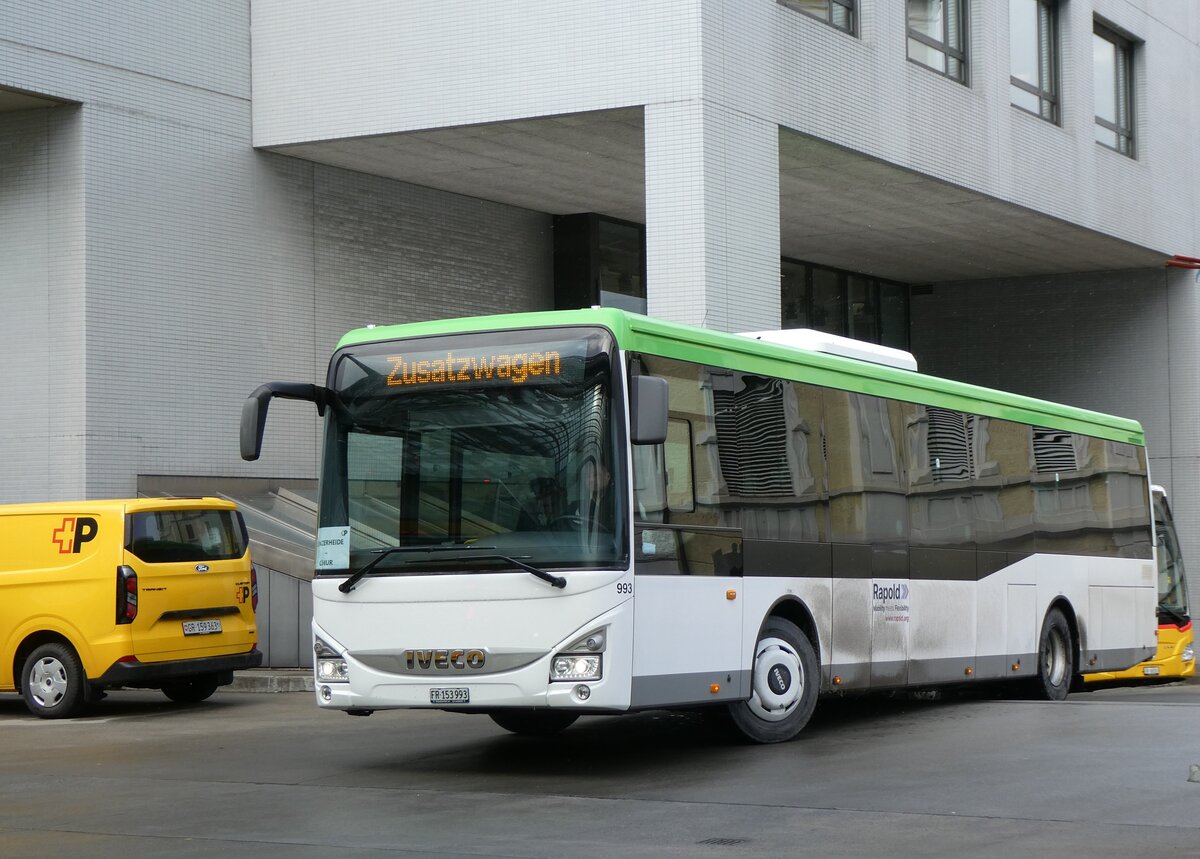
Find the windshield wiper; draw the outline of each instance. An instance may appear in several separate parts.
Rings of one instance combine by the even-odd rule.
[[[1178,623],[1184,623],[1189,619],[1189,615],[1179,609],[1164,605],[1158,605],[1158,613],[1167,615]]]
[[[490,546],[469,547],[465,546],[431,546],[427,547],[392,547],[381,549],[376,557],[337,586],[342,593],[348,593],[383,560],[391,555],[399,553],[418,552],[432,553],[437,552],[468,552],[473,553],[478,550],[495,548]],[[565,578],[554,575],[509,556],[498,554],[472,555],[479,560],[501,560],[511,564],[560,589],[566,586]]]
[[[480,559],[495,559],[504,561],[512,564],[522,569],[540,579],[549,583],[554,587],[562,589],[566,587],[566,579],[562,577],[554,575],[531,565],[526,564],[519,560],[510,556],[498,554],[492,555],[482,555],[477,557]]]

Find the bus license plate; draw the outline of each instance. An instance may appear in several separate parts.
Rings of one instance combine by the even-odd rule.
[[[182,625],[184,635],[199,635],[219,633],[222,632],[221,620],[201,620],[199,621],[183,621]]]
[[[463,687],[454,687],[452,688],[434,688],[430,689],[430,704],[437,704],[450,703],[461,704],[465,704],[470,702],[469,688]]]

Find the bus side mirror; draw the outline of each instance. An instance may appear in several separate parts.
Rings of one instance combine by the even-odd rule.
[[[667,438],[668,418],[668,384],[666,380],[658,377],[638,375],[630,378],[630,423],[631,443],[637,445],[663,444]]]
[[[329,393],[326,388],[310,384],[274,382],[262,385],[251,394],[243,404],[240,428],[240,448],[242,459],[249,461],[257,460],[260,456],[269,402],[273,397],[279,397],[309,401],[315,404],[319,414],[323,414]]]

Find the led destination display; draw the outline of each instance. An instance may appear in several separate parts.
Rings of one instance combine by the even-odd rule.
[[[561,377],[563,373],[563,359],[559,350],[540,351],[522,351],[469,354],[446,352],[444,356],[432,357],[393,355],[386,358],[392,368],[385,381],[388,386],[416,386],[429,384],[507,382],[520,386],[532,377]]]
[[[610,340],[606,333],[584,329],[540,337],[511,337],[512,332],[490,332],[466,338],[426,338],[368,343],[343,351],[337,363],[335,389],[360,396],[368,390],[381,394],[472,388],[529,388],[534,386],[573,387],[584,382],[585,375],[605,365]]]

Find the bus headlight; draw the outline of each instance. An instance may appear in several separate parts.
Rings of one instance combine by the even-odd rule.
[[[608,626],[604,626],[590,631],[571,642],[560,652],[555,655],[551,663],[550,682],[565,682],[589,680],[600,680],[602,676],[602,653],[606,650]]]
[[[1186,662],[1194,660],[1194,645],[1188,645],[1183,650],[1181,660]]]
[[[558,682],[592,680],[600,680],[602,675],[602,656],[598,654],[577,654],[563,653],[555,656],[551,663],[550,682]]]
[[[319,637],[314,638],[314,652],[316,656],[315,670],[317,681],[321,683],[342,682],[349,682],[348,669],[348,664],[338,651]]]
[[[336,659],[318,659],[316,665],[316,673],[318,682],[324,683],[341,682],[349,682],[348,665],[344,660]]]

